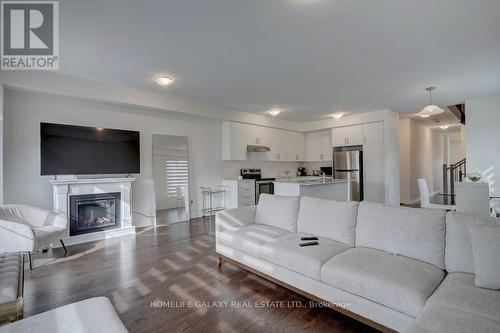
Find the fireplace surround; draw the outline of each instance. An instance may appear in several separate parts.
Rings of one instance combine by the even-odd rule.
[[[68,220],[68,237],[63,241],[68,245],[77,244],[120,236],[135,234],[135,228],[132,224],[132,184],[136,178],[130,177],[116,178],[87,178],[57,179],[49,180],[53,188],[54,211],[66,216]],[[81,228],[76,228],[71,224],[79,220],[72,219],[72,210],[74,215],[78,215],[78,203],[83,216],[88,215],[86,220],[81,221]],[[77,205],[76,209],[71,206]]]

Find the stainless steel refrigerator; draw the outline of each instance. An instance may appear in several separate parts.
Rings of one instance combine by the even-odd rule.
[[[334,148],[333,155],[333,175],[335,179],[344,179],[348,180],[348,200],[357,201],[363,201],[363,181],[362,177],[363,173],[363,157],[362,146],[356,146],[354,147],[346,147]]]

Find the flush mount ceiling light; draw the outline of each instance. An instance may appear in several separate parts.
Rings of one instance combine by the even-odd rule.
[[[172,77],[164,75],[159,75],[154,77],[154,80],[158,85],[163,86],[167,86],[173,83],[174,81],[174,79]]]
[[[429,104],[422,109],[418,114],[421,118],[426,118],[430,116],[439,114],[444,112],[444,110],[438,106],[433,104],[432,101],[432,92],[437,88],[433,87],[429,87],[424,90],[428,91],[429,95]]]
[[[267,113],[272,116],[275,117],[279,115],[282,111],[282,109],[277,108],[273,108],[268,110],[267,109]]]
[[[451,126],[449,125],[443,125],[438,127],[442,128],[441,129],[445,130],[449,128]]]
[[[337,119],[339,119],[343,117],[344,115],[345,114],[341,112],[337,112],[332,114],[331,113],[331,117]]]

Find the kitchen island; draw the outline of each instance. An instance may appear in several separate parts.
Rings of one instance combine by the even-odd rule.
[[[274,194],[282,196],[306,196],[324,199],[340,201],[345,201],[349,200],[348,191],[348,181],[343,179],[334,179],[328,178],[324,180],[318,177],[320,179],[303,179],[297,178],[276,180],[274,183]]]

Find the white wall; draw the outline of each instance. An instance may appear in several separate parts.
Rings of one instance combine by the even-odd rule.
[[[4,146],[5,150],[4,161],[4,190],[6,203],[22,203],[47,208],[52,208],[52,192],[48,176],[40,176],[40,160],[39,123],[43,121],[100,127],[135,130],[141,131],[141,171],[133,185],[134,225],[147,225],[153,223],[155,201],[153,185],[153,157],[152,134],[162,134],[186,136],[188,138],[189,154],[190,188],[191,198],[195,201],[192,210],[194,216],[199,214],[199,204],[198,187],[205,185],[214,185],[222,182],[223,166],[221,154],[221,121],[155,113],[144,110],[45,94],[16,90],[6,90],[4,114]]]
[[[401,119],[400,122],[399,140],[400,140],[400,188],[400,199],[402,203],[408,203],[412,202],[410,185],[411,173],[410,145],[410,119]]]
[[[483,179],[490,183],[490,191],[496,195],[500,195],[500,96],[490,97],[470,100],[466,101],[466,144],[467,166],[467,173],[476,172],[481,173]]]
[[[411,119],[400,119],[400,165],[401,169],[400,173],[401,203],[412,203],[418,201],[420,196],[417,180],[420,178],[426,178],[430,193],[442,191],[443,138],[438,131],[422,125]]]
[[[447,152],[448,154],[448,158],[449,164],[454,164],[466,157],[465,146],[465,139],[463,135],[463,131],[460,132],[447,134],[444,136],[447,138],[448,144],[447,143],[448,148]]]

